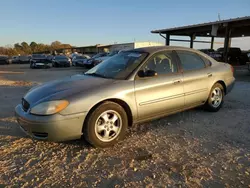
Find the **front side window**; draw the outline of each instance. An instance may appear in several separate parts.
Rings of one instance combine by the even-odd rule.
[[[148,60],[143,68],[144,73],[145,72],[149,70],[155,71],[157,74],[158,75],[162,75],[166,74],[175,73],[177,72],[177,65],[175,61],[174,60],[172,52],[168,52],[164,51],[166,52],[161,52],[154,55]]]
[[[181,62],[182,68],[185,71],[193,70],[197,70],[200,69],[205,68],[205,64],[201,57],[194,53],[185,51],[177,51],[177,53]]]

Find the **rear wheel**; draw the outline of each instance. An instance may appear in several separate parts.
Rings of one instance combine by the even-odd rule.
[[[121,106],[116,103],[110,102],[105,102],[96,108],[87,118],[83,128],[83,133],[85,138],[89,143],[95,147],[107,147],[111,146],[115,144],[120,140],[121,140],[125,137],[128,125],[128,121],[126,112],[124,110]]]
[[[205,107],[208,111],[215,112],[220,111],[218,110],[222,107],[224,100],[224,90],[223,86],[219,83],[216,83],[212,88],[210,92],[209,97],[205,105]]]

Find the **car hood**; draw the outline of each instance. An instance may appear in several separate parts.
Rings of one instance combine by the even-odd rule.
[[[41,85],[39,85],[31,89],[24,97],[25,100],[29,102],[32,106],[35,104],[48,100],[59,100],[64,99],[80,92],[85,92],[93,89],[98,88],[115,81],[111,79],[106,79],[97,77],[84,75],[82,74],[77,74],[79,75],[70,76],[60,80],[57,80],[45,83]]]

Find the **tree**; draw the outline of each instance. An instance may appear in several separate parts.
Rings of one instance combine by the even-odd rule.
[[[29,48],[29,46],[27,42],[22,42],[21,45],[23,48]]]
[[[50,45],[39,43],[34,42],[34,41],[29,44],[26,43],[28,42],[23,41],[21,44],[17,43],[14,44],[14,46],[8,45],[10,46],[0,47],[0,54],[7,55],[11,56],[20,54],[25,55],[38,52],[43,52],[47,53],[54,52],[57,50],[64,51],[61,49],[68,49],[64,52],[71,50],[70,48],[73,47],[69,44],[62,44],[61,42],[57,41],[52,42],[51,45]]]
[[[22,50],[22,46],[18,43],[15,43],[14,46],[14,48],[18,50]]]
[[[62,43],[58,41],[55,41],[51,43],[51,47],[53,50],[60,49],[62,44]]]
[[[31,42],[30,45],[29,45],[32,51],[33,53],[36,47],[37,47],[37,43],[35,42]]]
[[[31,53],[31,49],[29,45],[28,46],[27,42],[23,42],[21,43],[22,49],[22,51],[26,54],[30,54]]]

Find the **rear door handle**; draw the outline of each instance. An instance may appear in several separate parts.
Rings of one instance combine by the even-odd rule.
[[[181,83],[181,80],[174,80],[173,82],[174,84],[178,84]]]
[[[208,77],[212,77],[212,73],[208,73],[208,75],[207,73]]]

